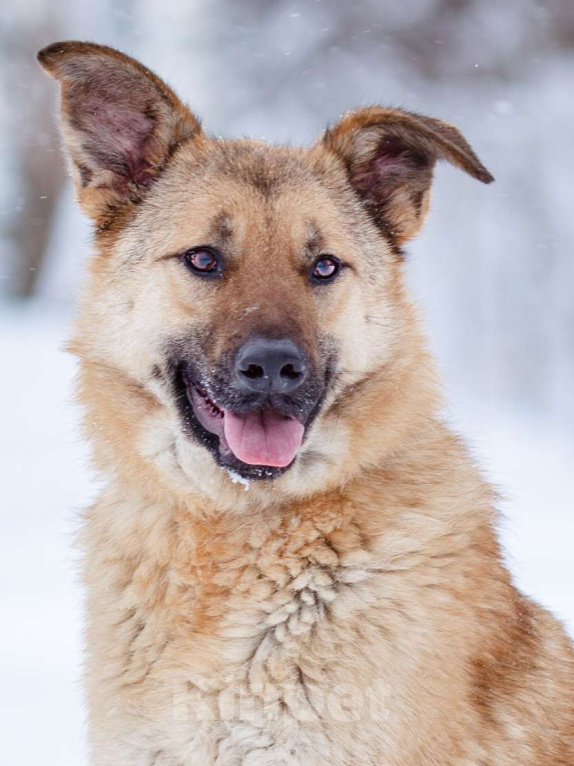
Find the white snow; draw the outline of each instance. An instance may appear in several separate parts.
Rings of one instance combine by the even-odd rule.
[[[245,489],[245,491],[249,491],[250,487],[250,481],[244,477],[234,471],[230,469],[224,469],[228,475],[232,483],[237,483],[243,485]]]
[[[39,305],[31,311],[0,309],[0,356],[2,367],[0,407],[2,484],[1,498],[0,575],[2,594],[0,600],[0,703],[3,721],[3,763],[26,766],[42,763],[58,766],[78,766],[84,763],[83,710],[79,685],[81,658],[81,591],[77,583],[73,544],[78,514],[92,496],[86,465],[86,451],[77,435],[75,412],[69,401],[70,382],[74,369],[73,360],[60,350],[66,334],[66,322]]]
[[[80,689],[82,593],[77,581],[73,540],[79,514],[95,492],[87,469],[86,450],[78,435],[76,412],[70,401],[70,384],[75,362],[62,351],[68,321],[45,304],[26,308],[0,307],[1,411],[2,437],[2,534],[0,538],[0,575],[2,583],[0,649],[0,700],[3,712],[3,764],[81,766],[86,764],[83,725],[84,716]],[[574,446],[559,429],[548,430],[503,410],[489,412],[464,398],[459,390],[454,419],[470,438],[488,473],[507,496],[502,534],[518,585],[565,620],[574,631],[574,606],[571,589],[574,578],[574,562],[570,552],[574,535]]]

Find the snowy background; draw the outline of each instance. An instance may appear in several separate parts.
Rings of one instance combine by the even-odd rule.
[[[247,134],[279,141],[306,142],[348,107],[371,102],[400,105],[450,120],[460,126],[498,182],[486,188],[448,167],[438,169],[433,210],[425,232],[410,249],[410,279],[422,305],[450,395],[452,422],[467,438],[484,469],[504,494],[502,533],[509,563],[520,586],[559,615],[574,635],[574,231],[574,3],[570,0],[354,0],[182,0],[160,3],[149,0],[3,0],[0,22],[0,343],[1,524],[0,535],[0,693],[3,763],[18,766],[85,766],[80,676],[81,652],[81,597],[73,542],[78,516],[95,492],[69,391],[75,362],[62,351],[89,242],[89,228],[72,205],[54,129],[55,87],[34,64],[34,50],[57,39],[82,38],[115,45],[144,60],[181,93],[215,134]]]

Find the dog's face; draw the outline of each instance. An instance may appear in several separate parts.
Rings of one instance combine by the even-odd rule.
[[[88,44],[68,43],[52,45],[40,54],[41,64],[63,84],[63,126],[80,203],[97,224],[95,252],[75,345],[84,363],[84,397],[91,401],[90,418],[97,420],[96,435],[120,463],[123,455],[136,453],[166,475],[213,495],[222,482],[256,480],[277,492],[318,486],[374,448],[369,431],[396,400],[402,373],[421,352],[412,315],[402,289],[401,246],[419,230],[427,208],[433,167],[437,159],[445,158],[485,182],[492,179],[456,129],[443,122],[394,110],[373,107],[348,114],[309,149],[274,147],[248,140],[224,141],[207,137],[196,119],[163,83],[136,62],[110,49]]]

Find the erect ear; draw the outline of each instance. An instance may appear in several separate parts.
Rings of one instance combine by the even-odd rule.
[[[436,161],[443,158],[484,183],[493,182],[493,177],[480,162],[468,143],[454,126],[436,119],[392,108],[370,107],[348,113],[320,137],[318,144],[336,154],[346,166],[350,182],[378,225],[399,245],[416,235],[422,225],[428,208],[433,171]]]
[[[85,42],[62,42],[50,45],[39,52],[38,59],[43,68],[62,84],[62,132],[71,160],[72,172],[80,204],[86,213],[99,223],[106,220],[120,205],[139,200],[156,179],[179,144],[202,133],[200,123],[179,100],[169,87],[137,61],[111,48]]]

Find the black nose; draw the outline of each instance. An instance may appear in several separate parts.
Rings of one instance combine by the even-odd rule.
[[[287,339],[272,339],[258,338],[247,342],[239,351],[236,357],[235,366],[236,377],[243,389],[253,392],[273,394],[287,393],[296,390],[303,382],[306,376],[307,370],[305,355],[293,342]]]

